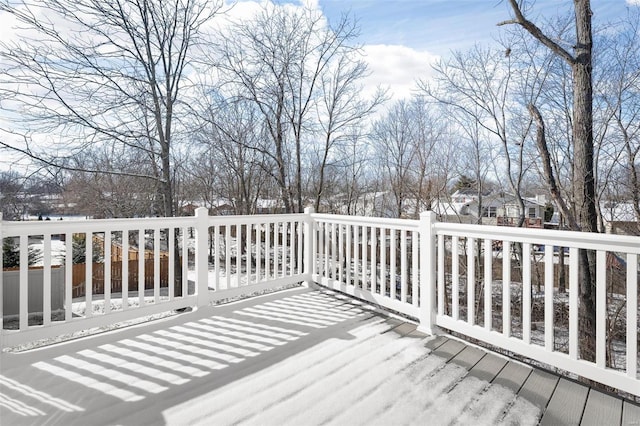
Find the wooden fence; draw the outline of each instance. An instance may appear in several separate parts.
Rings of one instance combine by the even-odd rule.
[[[122,261],[123,257],[122,250],[122,246],[116,243],[112,243],[111,248],[111,257],[112,261]],[[139,250],[136,248],[129,248],[129,261],[138,260],[139,254]],[[153,260],[154,254],[153,250],[146,249],[144,252],[145,259],[149,260]],[[169,255],[167,251],[160,250],[160,258],[168,258]]]
[[[85,263],[73,264],[72,297],[84,297],[86,289],[85,283],[86,267]],[[94,295],[99,294],[104,294],[104,263],[93,263],[92,270],[92,291]],[[111,293],[121,293],[123,288],[122,269],[122,261],[111,261]],[[128,291],[138,291],[138,260],[129,260],[128,269]],[[154,289],[154,258],[151,259],[145,259],[144,276],[145,289]],[[167,288],[169,283],[169,272],[168,274],[169,260],[168,256],[159,258],[160,266],[160,288]]]

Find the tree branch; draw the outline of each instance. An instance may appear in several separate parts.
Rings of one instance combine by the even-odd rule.
[[[556,181],[551,163],[550,156],[545,135],[545,125],[542,117],[539,111],[535,105],[529,103],[528,108],[529,112],[536,123],[537,128],[536,143],[542,162],[545,179],[549,187],[551,195],[562,214],[567,220],[571,229],[578,231],[581,230],[575,218],[563,199]]]
[[[55,161],[55,158],[49,159],[42,157],[28,149],[22,149],[11,145],[0,140],[0,146],[15,152],[22,154],[35,161],[44,164],[42,165],[53,167],[62,170],[98,174],[104,174],[142,178],[159,181],[156,177],[143,174],[116,171],[112,170],[101,170],[70,166]]]
[[[525,18],[522,12],[517,0],[508,0],[515,14],[515,18],[510,20],[503,21],[498,23],[497,26],[500,26],[514,24],[520,25],[534,37],[571,65],[576,64],[576,58],[567,51],[561,46],[552,40],[543,33],[541,29],[532,22]]]

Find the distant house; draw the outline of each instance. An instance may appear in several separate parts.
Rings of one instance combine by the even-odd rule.
[[[210,210],[210,214],[213,215],[222,216],[229,215],[233,215],[237,212],[232,204],[222,202],[217,205],[213,206]]]
[[[607,201],[601,203],[600,208],[606,233],[629,235],[640,235],[640,228],[632,202],[623,202]]]
[[[188,203],[180,208],[180,214],[184,216],[193,216],[195,211],[198,206],[197,204],[192,203]]]
[[[259,198],[256,203],[256,214],[281,214],[285,213],[286,209],[282,200],[278,199],[265,199]]]
[[[470,220],[460,220],[464,222],[469,222],[478,217],[478,196],[476,191],[468,190],[457,190],[448,199],[442,198],[435,200],[432,204],[432,209],[442,220],[446,220],[447,217],[458,218],[466,217]],[[455,222],[459,220],[451,220]]]
[[[543,228],[545,220],[545,212],[547,208],[546,197],[543,195],[538,195],[535,197],[523,197],[524,207],[524,226],[531,228]],[[506,226],[513,226],[517,225],[520,215],[519,206],[516,197],[512,195],[506,195],[501,198],[502,205],[497,211],[496,219],[497,225]]]
[[[220,198],[212,200],[195,199],[187,202],[179,208],[178,213],[182,216],[193,216],[197,208],[202,207],[208,207],[209,215],[230,215],[234,214],[234,208],[227,200]]]
[[[433,203],[432,210],[439,216],[440,220],[446,221],[468,223],[477,223],[479,218],[482,217],[482,223],[487,225],[516,226],[520,215],[520,211],[516,197],[510,194],[500,193],[488,193],[483,195],[481,209],[479,209],[478,194],[470,191],[457,191],[447,200],[439,199]],[[545,211],[547,207],[546,198],[543,194],[535,197],[527,197],[523,198],[524,205],[525,227],[535,227],[542,228],[544,224]]]

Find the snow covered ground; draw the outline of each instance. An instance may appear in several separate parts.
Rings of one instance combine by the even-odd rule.
[[[65,245],[65,241],[55,240],[51,240],[51,262],[52,266],[56,266],[63,265],[66,251]],[[38,240],[41,242],[29,244],[29,252],[32,253],[36,260],[31,266],[43,266],[44,241]]]

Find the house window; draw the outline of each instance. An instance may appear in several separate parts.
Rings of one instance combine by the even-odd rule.
[[[483,209],[483,216],[486,217],[497,217],[497,207],[493,206],[492,207],[488,207]]]
[[[537,216],[537,212],[535,207],[530,207],[528,210],[528,217],[531,218],[536,218]]]

